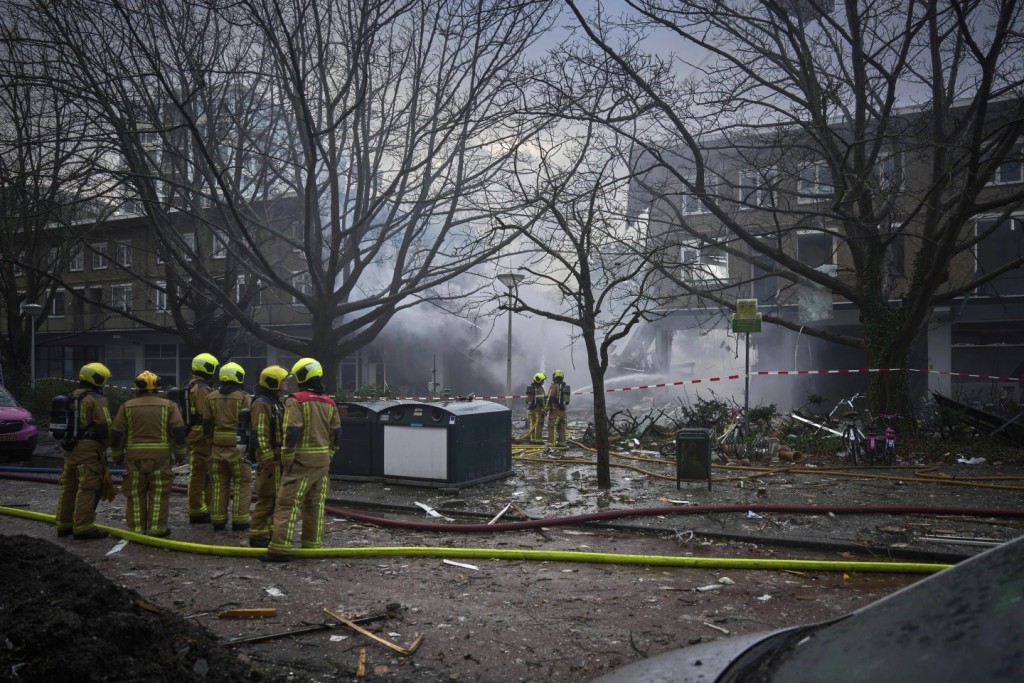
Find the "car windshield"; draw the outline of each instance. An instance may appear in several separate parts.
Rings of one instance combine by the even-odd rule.
[[[1,386],[0,387],[0,407],[16,407],[19,405],[11,393]]]

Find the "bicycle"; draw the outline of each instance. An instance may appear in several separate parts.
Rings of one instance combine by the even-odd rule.
[[[860,428],[858,421],[859,413],[855,410],[851,410],[843,413],[844,421],[844,427],[842,433],[842,438],[846,456],[851,459],[854,465],[859,465],[863,461],[864,457],[868,452],[868,438]],[[872,431],[871,437],[873,440],[874,436]]]
[[[867,398],[865,394],[859,392],[847,398],[840,399],[825,418],[822,424],[818,425],[818,431],[825,429],[841,437],[846,457],[850,458],[855,465],[859,464],[869,452],[868,438],[874,439],[874,433],[869,431],[869,435],[865,435],[858,422],[859,412],[853,403],[860,399]],[[843,423],[843,428],[841,432],[837,431],[826,426],[835,422],[835,414],[844,407],[848,409],[842,413]]]
[[[716,439],[717,450],[722,459],[728,461],[728,457],[753,459],[758,458],[767,458],[770,453],[770,444],[761,430],[755,430],[752,425],[747,425],[743,408],[738,406],[732,409],[733,416],[723,432]]]
[[[893,424],[900,415],[894,414],[879,414],[878,417],[885,427],[884,432],[882,450],[879,458],[887,465],[893,465],[896,458],[896,432]],[[878,450],[878,445],[873,428],[868,433],[868,449],[870,464],[873,465],[875,461],[875,456]]]

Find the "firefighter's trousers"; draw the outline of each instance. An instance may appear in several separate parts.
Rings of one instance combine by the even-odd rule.
[[[250,506],[252,491],[252,470],[249,462],[235,445],[213,445],[211,457],[212,495],[212,507],[210,511],[211,522],[215,524],[224,524],[228,521],[229,498],[231,502],[231,520],[233,525],[246,525],[250,523]]]
[[[272,538],[267,550],[277,553],[291,553],[297,528],[301,519],[301,548],[318,548],[322,546],[324,508],[329,489],[329,467],[331,455],[327,454],[296,454],[293,461],[283,469],[280,487],[274,511]]]
[[[530,409],[528,413],[529,423],[529,432],[528,439],[531,444],[544,444],[544,423],[546,411],[541,407],[536,409]]]
[[[281,480],[281,469],[279,463],[271,459],[257,464],[254,479],[254,488],[257,499],[252,510],[250,538],[270,540],[272,533],[273,512]]]
[[[566,410],[551,407],[548,418],[548,434],[547,445],[550,447],[566,447],[566,422],[567,424]]]
[[[80,442],[73,451],[65,452],[56,515],[57,532],[71,531],[77,535],[95,528],[96,508],[101,495],[103,476],[105,468],[99,443],[95,442]]]
[[[166,534],[167,530],[170,492],[173,478],[170,455],[166,453],[159,454],[130,453],[125,460],[125,473],[121,489],[127,498],[126,509],[126,526],[133,532],[160,536]]]
[[[208,439],[202,435],[202,427],[192,427],[187,438],[188,444],[190,469],[187,486],[187,504],[190,517],[200,517],[208,514],[212,503],[212,479],[210,471],[210,457],[212,445]]]

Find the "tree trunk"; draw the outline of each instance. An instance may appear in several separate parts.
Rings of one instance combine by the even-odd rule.
[[[604,377],[604,369],[599,361],[597,345],[592,332],[594,326],[586,326],[584,330],[584,339],[588,355],[588,364],[594,396],[593,421],[595,432],[595,448],[597,456],[597,470],[598,488],[603,489],[611,489],[609,430]]]

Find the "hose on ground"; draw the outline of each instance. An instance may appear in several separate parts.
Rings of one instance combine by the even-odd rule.
[[[936,573],[951,566],[946,564],[866,561],[862,562],[818,560],[790,560],[755,558],[723,558],[624,554],[575,551],[554,551],[515,549],[463,548],[421,546],[386,547],[343,547],[308,549],[295,549],[292,554],[298,558],[324,559],[331,558],[430,557],[483,560],[544,561],[687,568],[720,569],[859,572],[918,574]],[[265,552],[262,548],[211,545],[151,537],[108,526],[97,525],[113,536],[129,541],[166,549],[197,554],[232,557],[256,557]],[[55,524],[54,515],[0,506],[0,514]]]

